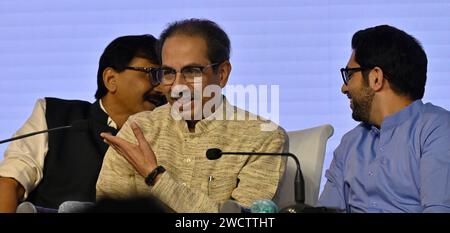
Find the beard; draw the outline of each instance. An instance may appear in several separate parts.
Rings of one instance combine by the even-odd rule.
[[[353,107],[352,118],[356,121],[364,122],[366,123],[370,123],[370,112],[371,114],[373,100],[375,93],[370,87],[363,87],[360,93],[352,96],[352,103]]]

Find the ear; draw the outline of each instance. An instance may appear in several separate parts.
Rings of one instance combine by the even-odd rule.
[[[369,85],[375,92],[379,91],[383,88],[384,84],[384,77],[383,70],[379,67],[375,67],[370,71],[369,76]]]
[[[226,85],[230,74],[232,69],[231,63],[230,63],[228,59],[227,61],[223,62],[219,67],[218,73],[219,77],[219,86],[222,88]]]
[[[108,90],[108,92],[115,93],[117,89],[117,78],[118,72],[113,69],[114,68],[108,67],[103,71],[103,82],[105,86]]]

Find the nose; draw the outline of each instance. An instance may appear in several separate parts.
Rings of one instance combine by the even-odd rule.
[[[175,75],[175,79],[172,85],[175,86],[173,85],[182,84],[186,84],[185,79],[181,72],[177,72]]]
[[[343,84],[341,88],[341,92],[344,94],[348,94],[348,88],[346,84]]]

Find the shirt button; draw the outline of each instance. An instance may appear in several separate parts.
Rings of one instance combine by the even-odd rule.
[[[375,174],[371,171],[370,170],[368,174],[370,175],[368,176],[373,176]]]
[[[380,147],[380,151],[384,151],[384,147]]]
[[[191,160],[192,159],[188,158],[185,160],[187,163],[191,162]]]
[[[182,185],[185,186],[186,186],[186,183],[183,182]]]

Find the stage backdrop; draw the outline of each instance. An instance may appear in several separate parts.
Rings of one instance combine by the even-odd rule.
[[[358,124],[352,120],[347,97],[340,93],[342,80],[338,69],[345,66],[351,52],[350,42],[352,34],[357,30],[381,24],[393,25],[406,31],[419,39],[428,55],[429,66],[427,86],[424,100],[450,109],[450,3],[446,0],[343,0],[339,1],[325,0],[291,0],[281,1],[232,0],[222,1],[202,0],[128,1],[110,0],[106,1],[50,0],[43,1],[1,0],[0,8],[0,139],[11,137],[29,116],[36,100],[46,96],[93,101],[96,88],[96,75],[99,56],[107,44],[116,37],[127,34],[152,34],[158,36],[167,23],[183,18],[205,18],[217,21],[229,35],[232,43],[231,63],[234,67],[228,84],[257,85],[279,85],[279,98],[280,124],[287,130],[297,130],[324,124],[332,124],[335,129],[335,135],[329,140],[324,170],[329,166],[333,152],[343,134]],[[6,146],[0,144],[0,160]]]

